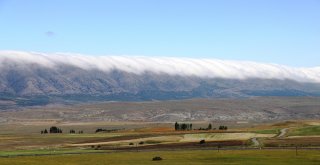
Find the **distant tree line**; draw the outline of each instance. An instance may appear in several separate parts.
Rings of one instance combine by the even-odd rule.
[[[48,132],[46,128],[45,130],[41,130],[41,134],[47,134]]]
[[[175,129],[176,131],[185,130],[192,130],[192,123],[181,123],[175,122]],[[216,130],[216,128],[213,128],[211,123],[209,123],[207,128],[203,128],[201,127],[198,129],[194,129],[197,130]],[[219,126],[219,130],[227,130],[228,128],[227,126],[221,125]]]
[[[71,134],[75,134],[76,131],[73,129],[72,129],[68,132]]]
[[[113,132],[118,131],[123,129],[105,129],[99,128],[97,129],[96,129],[95,133],[101,132],[105,132],[110,133],[108,132]]]
[[[221,125],[220,127],[219,125],[219,130],[227,130],[229,128],[227,126]]]
[[[54,133],[62,133],[62,129],[59,128],[55,126],[51,126],[53,127],[50,127],[49,132],[47,129],[41,130],[41,134]]]
[[[62,129],[55,126],[51,126],[49,129],[49,132],[47,129],[41,130],[41,134],[54,133],[63,133],[63,130]],[[77,132],[73,129],[72,129],[68,132],[71,134],[75,134]],[[79,130],[78,133],[81,134],[84,132],[81,130]]]
[[[71,134],[76,134],[76,131],[73,129],[72,129],[68,132]],[[79,130],[78,133],[79,134],[83,134],[83,130]]]
[[[176,122],[175,125],[175,130],[181,130],[185,131],[186,130],[192,130],[192,124],[190,123],[180,123]]]
[[[212,124],[210,122],[207,128],[203,128],[201,127],[197,130],[212,130],[213,128],[212,129]],[[215,131],[215,128],[214,129]]]

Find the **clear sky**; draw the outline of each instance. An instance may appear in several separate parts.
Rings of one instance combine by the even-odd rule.
[[[0,0],[0,50],[11,50],[49,52],[67,52],[97,55],[130,55],[153,56],[165,56],[243,60],[281,64],[305,67],[320,66],[320,0],[178,0],[46,0]]]

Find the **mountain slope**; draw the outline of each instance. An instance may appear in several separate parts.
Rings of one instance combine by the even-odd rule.
[[[29,105],[28,101],[35,105],[40,98],[41,105],[53,102],[82,101],[127,100],[163,100],[193,98],[199,97],[212,98],[217,98],[261,96],[318,96],[320,93],[320,83],[317,82],[317,70],[314,68],[304,70],[293,69],[281,71],[291,73],[274,76],[270,76],[273,70],[262,72],[258,64],[256,70],[266,75],[253,76],[244,78],[238,78],[244,75],[232,77],[228,68],[224,69],[225,74],[230,76],[225,76],[211,75],[215,72],[209,72],[205,76],[201,73],[201,65],[195,66],[189,65],[197,71],[190,71],[182,73],[185,66],[182,67],[178,61],[176,68],[174,68],[175,63],[160,70],[149,68],[139,72],[127,70],[120,67],[111,67],[107,70],[97,67],[93,62],[80,65],[69,62],[61,62],[65,56],[56,57],[48,55],[28,54],[30,59],[20,59],[16,57],[21,57],[25,58],[25,54],[19,55],[13,53],[10,57],[7,52],[0,54],[0,95],[2,102],[0,105],[5,106],[3,102],[14,101],[14,104]],[[132,63],[118,60],[118,63],[105,62],[105,66],[132,65]],[[190,72],[199,72],[199,75],[195,74],[186,74]],[[41,63],[41,58],[46,58],[47,61]],[[302,77],[306,77],[305,81],[301,80]],[[79,56],[71,56],[76,59]],[[299,73],[307,74],[299,76]],[[135,65],[140,65],[138,61]],[[212,68],[217,67],[212,64]],[[294,75],[291,79],[289,75]],[[86,59],[91,57],[82,57]],[[173,69],[175,73],[169,69]],[[297,74],[293,72],[297,70]],[[238,74],[242,74],[240,70]]]
[[[14,110],[0,111],[0,123],[24,123],[28,124],[48,121],[60,123],[63,122],[67,123],[78,122],[99,122],[104,121],[113,122],[118,121],[122,122],[126,121],[163,122],[188,121],[207,121],[221,124],[222,121],[232,121],[235,123],[239,121],[254,122],[266,122],[292,120],[318,120],[320,116],[319,105],[320,107],[320,97],[254,97],[256,98],[234,99],[189,99],[181,100],[159,101],[131,102],[103,102],[91,104],[63,105],[33,107],[31,108],[26,107],[24,110]]]

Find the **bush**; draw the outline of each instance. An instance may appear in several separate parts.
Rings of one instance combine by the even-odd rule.
[[[221,125],[220,127],[219,125],[219,130],[227,130],[229,128],[226,126]]]
[[[99,128],[97,129],[96,129],[95,133],[106,131],[105,129]]]
[[[152,161],[161,161],[163,159],[161,157],[157,156],[155,157],[153,157]]]
[[[129,145],[134,145],[134,143],[129,143]]]
[[[52,133],[62,133],[62,129],[59,128],[55,126],[51,126],[53,127],[50,127],[49,132]]]
[[[142,141],[138,143],[140,144],[138,145],[143,145],[145,143]]]
[[[99,145],[97,146],[96,146],[95,150],[98,150],[102,147]]]
[[[204,144],[205,142],[205,140],[200,140],[199,144]]]

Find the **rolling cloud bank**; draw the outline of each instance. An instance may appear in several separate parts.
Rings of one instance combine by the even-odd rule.
[[[320,96],[320,68],[297,68],[274,64],[268,64],[244,61],[233,61],[210,59],[176,58],[172,57],[143,57],[113,56],[88,56],[76,54],[62,54],[58,53],[52,54],[29,52],[7,51],[0,51],[0,109],[4,107],[7,108],[13,105],[31,105],[48,104],[54,102],[73,102],[117,100],[122,101],[166,100],[179,99],[204,98],[238,98],[260,96]],[[4,103],[9,105],[1,105]]]
[[[240,80],[253,78],[264,79],[274,79],[285,80],[287,79],[300,82],[320,83],[320,67],[308,68],[297,68],[274,64],[268,64],[245,61],[232,61],[212,59],[198,59],[186,58],[164,57],[142,57],[138,56],[134,57],[124,56],[89,56],[77,54],[70,54],[58,53],[52,54],[32,52],[6,51],[0,51],[0,69],[3,69],[4,65],[13,64],[19,66],[26,64],[37,64],[43,67],[54,69],[58,68],[62,65],[67,65],[77,67],[86,70],[99,70],[105,72],[109,72],[113,70],[117,70],[140,75],[146,72],[161,74],[177,75],[182,76],[193,76],[203,78],[239,79]]]

